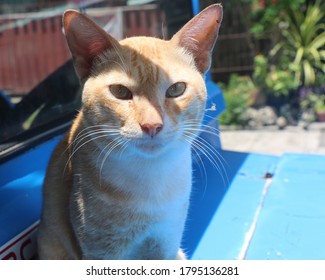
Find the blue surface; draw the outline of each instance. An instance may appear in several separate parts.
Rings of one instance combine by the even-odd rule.
[[[3,163],[0,167],[0,246],[5,243],[38,220],[40,216],[41,200],[41,188],[43,181],[47,164],[51,153],[61,137],[56,137],[50,141],[42,144],[15,158],[7,162]]]
[[[194,15],[198,14],[200,11],[200,9],[199,0],[192,0],[192,4],[193,14]]]
[[[285,154],[281,159],[277,167],[276,174],[271,184],[264,202],[263,209],[260,214],[255,232],[247,252],[246,259],[325,259],[325,156],[294,154]]]
[[[201,155],[201,159],[194,157],[194,182],[190,210],[183,240],[183,246],[191,259],[325,259],[325,156],[298,154],[286,154],[280,157],[267,155],[239,153],[219,150],[217,155],[219,163],[223,168],[216,169],[207,158]],[[0,243],[4,243],[22,231],[39,218],[41,201],[40,188],[49,156],[60,137],[43,144],[19,157],[12,160],[1,166],[0,210]],[[267,173],[274,174],[272,178],[264,178]],[[216,141],[210,145],[217,145]]]
[[[201,199],[196,198],[189,217],[188,231],[184,238],[184,244],[188,249],[189,256],[194,259],[325,259],[325,156],[302,154],[286,154],[280,157],[256,154],[246,154],[226,152],[220,152],[229,163],[231,178],[230,186],[227,190],[212,176],[209,180],[208,187],[194,195],[200,195]],[[273,178],[264,178],[266,173],[273,174]],[[217,198],[217,192],[223,192],[223,196]],[[208,172],[213,174],[212,169]]]
[[[219,150],[217,155],[219,163],[223,168],[216,169],[207,158],[201,155],[201,159],[194,157],[194,182],[190,209],[183,240],[183,246],[191,259],[325,259],[325,156],[298,154],[286,154],[280,157],[268,155],[250,154]],[[51,141],[43,144],[19,157],[1,166],[0,186],[0,243],[4,243],[39,219],[41,200],[41,187],[49,155],[61,137],[57,137]],[[272,178],[264,178],[267,173],[274,174]],[[210,144],[217,146],[217,140]]]
[[[226,107],[222,92],[220,87],[215,84],[211,79],[210,74],[207,74],[206,80],[206,84],[208,95],[206,104],[206,108],[205,115],[203,120],[203,124],[207,124],[213,120],[217,120],[217,117],[224,111]]]
[[[194,232],[198,233],[199,229],[200,221],[205,220],[205,224],[201,229],[194,242],[193,235],[184,237],[184,240],[191,240],[183,245],[191,247],[187,252],[192,259],[235,259],[241,250],[241,246],[244,242],[245,234],[253,220],[254,214],[260,199],[265,183],[264,174],[273,170],[278,159],[277,157],[257,154],[249,154],[225,151],[219,151],[227,164],[225,166],[228,175],[229,187],[225,184],[224,180],[218,178],[218,173],[215,169],[209,162],[205,162],[208,173],[208,182],[206,190],[201,188],[199,184],[194,184],[194,195],[197,197],[192,202],[190,215],[188,221],[189,232]]]

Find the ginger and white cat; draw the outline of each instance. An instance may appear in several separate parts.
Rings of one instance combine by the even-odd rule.
[[[186,257],[179,247],[188,210],[192,176],[191,161],[191,144],[198,131],[205,110],[206,92],[204,75],[210,66],[211,52],[215,43],[222,18],[222,7],[218,3],[208,7],[190,21],[168,41],[147,37],[131,37],[118,42],[88,18],[76,11],[70,10],[65,12],[63,21],[66,38],[73,57],[75,67],[83,87],[82,107],[70,130],[55,149],[48,168],[43,191],[43,209],[38,238],[39,258],[44,259],[182,259]]]

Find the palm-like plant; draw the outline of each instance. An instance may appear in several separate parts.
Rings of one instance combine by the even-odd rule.
[[[324,60],[325,62],[325,26],[324,22],[325,14],[325,4],[318,0],[314,4],[310,4],[306,9],[305,13],[300,10],[293,10],[289,8],[283,17],[286,24],[282,24],[281,32],[285,40],[284,40],[276,45],[271,52],[273,55],[281,50],[283,54],[289,57],[292,62],[290,63],[289,67],[294,73],[294,83],[297,87],[301,85],[308,86],[314,85],[315,83],[317,73],[324,76],[325,68]]]

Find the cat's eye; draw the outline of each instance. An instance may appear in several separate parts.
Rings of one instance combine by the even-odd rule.
[[[132,99],[132,92],[126,87],[122,85],[116,84],[118,85],[110,85],[109,88],[110,92],[117,98],[119,99],[126,100]]]
[[[179,82],[175,83],[168,88],[166,92],[166,97],[173,98],[175,98],[182,95],[185,92],[186,88],[186,84],[183,82]]]

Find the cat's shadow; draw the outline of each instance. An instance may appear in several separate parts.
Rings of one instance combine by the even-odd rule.
[[[229,188],[230,184],[236,175],[242,164],[248,155],[244,153],[236,153],[228,151],[218,150],[221,159],[220,165],[224,163],[224,168],[222,172],[216,169],[213,165],[204,155],[201,158],[203,162],[193,160],[193,181],[192,192],[189,210],[185,228],[182,241],[182,247],[184,251],[189,259],[193,256],[213,218],[217,212],[220,205]],[[202,164],[204,164],[206,175],[202,170]]]

